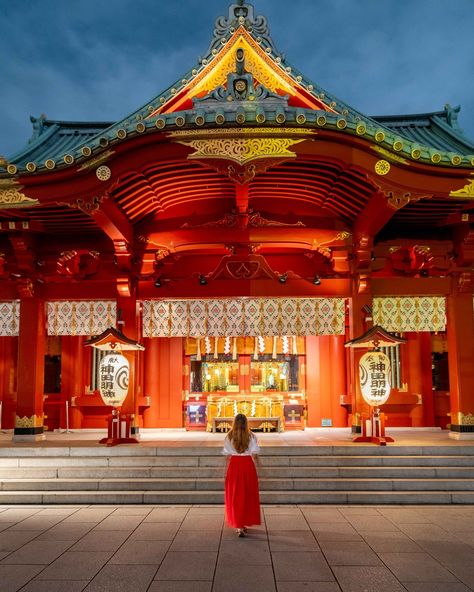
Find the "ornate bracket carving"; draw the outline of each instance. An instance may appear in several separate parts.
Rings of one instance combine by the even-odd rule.
[[[409,247],[394,246],[389,248],[389,258],[392,268],[396,271],[408,275],[414,275],[420,273],[428,273],[434,266],[434,259],[429,246],[421,245],[416,245]]]
[[[432,198],[432,195],[422,194],[417,194],[410,192],[406,192],[395,190],[390,190],[384,192],[387,198],[387,202],[389,206],[395,210],[400,210],[409,203],[418,201],[422,199],[428,199]]]
[[[469,271],[459,274],[457,287],[459,292],[464,293],[470,293],[473,291],[474,279],[474,272]]]
[[[183,229],[211,228],[223,228],[270,227],[305,227],[304,223],[300,221],[293,223],[286,223],[264,218],[259,212],[255,212],[252,210],[242,214],[234,210],[230,213],[225,215],[223,218],[198,225],[191,225],[187,222],[180,227]]]
[[[33,281],[29,278],[19,278],[16,283],[17,283],[17,287],[20,298],[30,298],[34,297],[35,291],[35,287]]]
[[[79,198],[75,201],[71,202],[57,202],[57,205],[69,207],[73,209],[78,209],[85,213],[85,214],[90,215],[99,210],[102,202],[107,196],[96,196],[89,198],[85,199]]]
[[[83,279],[97,273],[100,262],[100,255],[97,251],[81,250],[70,250],[62,253],[57,262],[57,270],[58,274],[78,279]]]

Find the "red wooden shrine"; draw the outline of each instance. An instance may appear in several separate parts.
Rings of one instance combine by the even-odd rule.
[[[146,348],[143,353],[130,353],[132,391],[122,408],[142,428],[225,429],[226,416],[243,408],[264,429],[301,429],[307,426],[349,426],[360,432],[361,416],[368,413],[357,384],[358,351],[343,346],[376,323],[407,341],[393,355],[395,387],[384,409],[388,427],[441,426],[457,438],[474,436],[474,329],[473,296],[474,236],[474,144],[459,130],[456,107],[419,115],[368,117],[319,87],[285,61],[270,36],[266,20],[257,16],[251,4],[236,2],[220,22],[205,57],[171,87],[119,122],[79,123],[33,117],[33,137],[22,152],[0,160],[0,364],[1,428],[14,430],[15,439],[35,439],[48,430],[64,428],[67,400],[71,429],[103,428],[108,413],[96,391],[98,356],[82,345],[111,324]]]

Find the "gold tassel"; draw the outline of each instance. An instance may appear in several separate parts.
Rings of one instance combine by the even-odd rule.
[[[216,335],[214,342],[214,359],[218,360],[218,338]]]
[[[233,344],[232,357],[233,361],[236,361],[237,359],[237,338],[235,337],[233,337]]]
[[[297,354],[298,356],[297,343],[297,338],[296,336],[292,336],[292,354],[296,356]]]
[[[196,338],[197,342],[197,348],[196,359],[197,361],[201,361],[202,357],[201,352],[201,341],[199,337]]]
[[[254,352],[253,357],[254,361],[258,361],[258,337],[254,337]]]
[[[277,359],[277,338],[275,335],[273,338],[273,344],[272,359]]]

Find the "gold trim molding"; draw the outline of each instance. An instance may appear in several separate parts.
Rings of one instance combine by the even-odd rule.
[[[394,154],[390,151],[380,146],[372,145],[371,144],[371,149],[382,155],[389,160],[398,163],[405,164],[409,164],[408,161],[404,158],[395,154]]]
[[[43,427],[44,423],[44,415],[36,415],[36,414],[29,417],[27,416],[19,417],[21,416],[16,416],[15,421],[15,428],[28,428]]]
[[[470,413],[457,412],[453,414],[451,414],[451,423],[455,425],[474,425],[474,414]]]
[[[460,189],[455,191],[451,191],[449,195],[450,197],[467,198],[474,198],[474,178],[472,179],[467,179],[467,183],[464,187]]]
[[[247,128],[243,128],[200,130],[181,130],[169,132],[169,136],[176,141],[181,141],[201,138],[212,139],[214,138],[219,139],[229,136],[233,138],[252,137],[256,136],[260,137],[295,138],[305,136],[316,135],[316,131],[311,129],[284,127],[284,128],[270,127],[266,128],[251,127]]]
[[[77,172],[87,170],[100,165],[108,161],[110,157],[114,154],[115,151],[109,150],[105,152],[86,162],[79,167],[78,166]]]
[[[295,158],[297,154],[289,150],[289,148],[305,140],[304,139],[259,137],[261,138],[229,138],[182,141],[178,142],[191,147],[196,151],[189,155],[187,159],[217,159],[230,160],[242,166],[254,160],[265,158]]]

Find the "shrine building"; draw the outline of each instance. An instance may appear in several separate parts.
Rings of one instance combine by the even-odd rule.
[[[363,351],[344,347],[377,324],[404,342],[390,349],[392,392],[384,407],[388,427],[442,427],[454,438],[474,438],[474,144],[458,127],[458,107],[445,106],[440,112],[376,117],[362,114],[306,77],[280,53],[271,38],[267,20],[243,0],[230,5],[227,15],[218,18],[206,55],[185,73],[176,72],[176,83],[119,122],[78,122],[32,117],[33,134],[23,150],[0,161],[0,428],[13,430],[14,440],[39,440],[46,430],[104,428],[111,409],[100,399],[98,369],[104,352],[84,344],[112,327],[145,349],[125,352],[130,364],[129,392],[121,411],[133,415],[134,428],[184,428],[188,430],[226,430],[235,412],[245,412],[255,430],[298,430],[311,427],[350,427],[357,433],[367,406],[360,392],[358,361]]]

